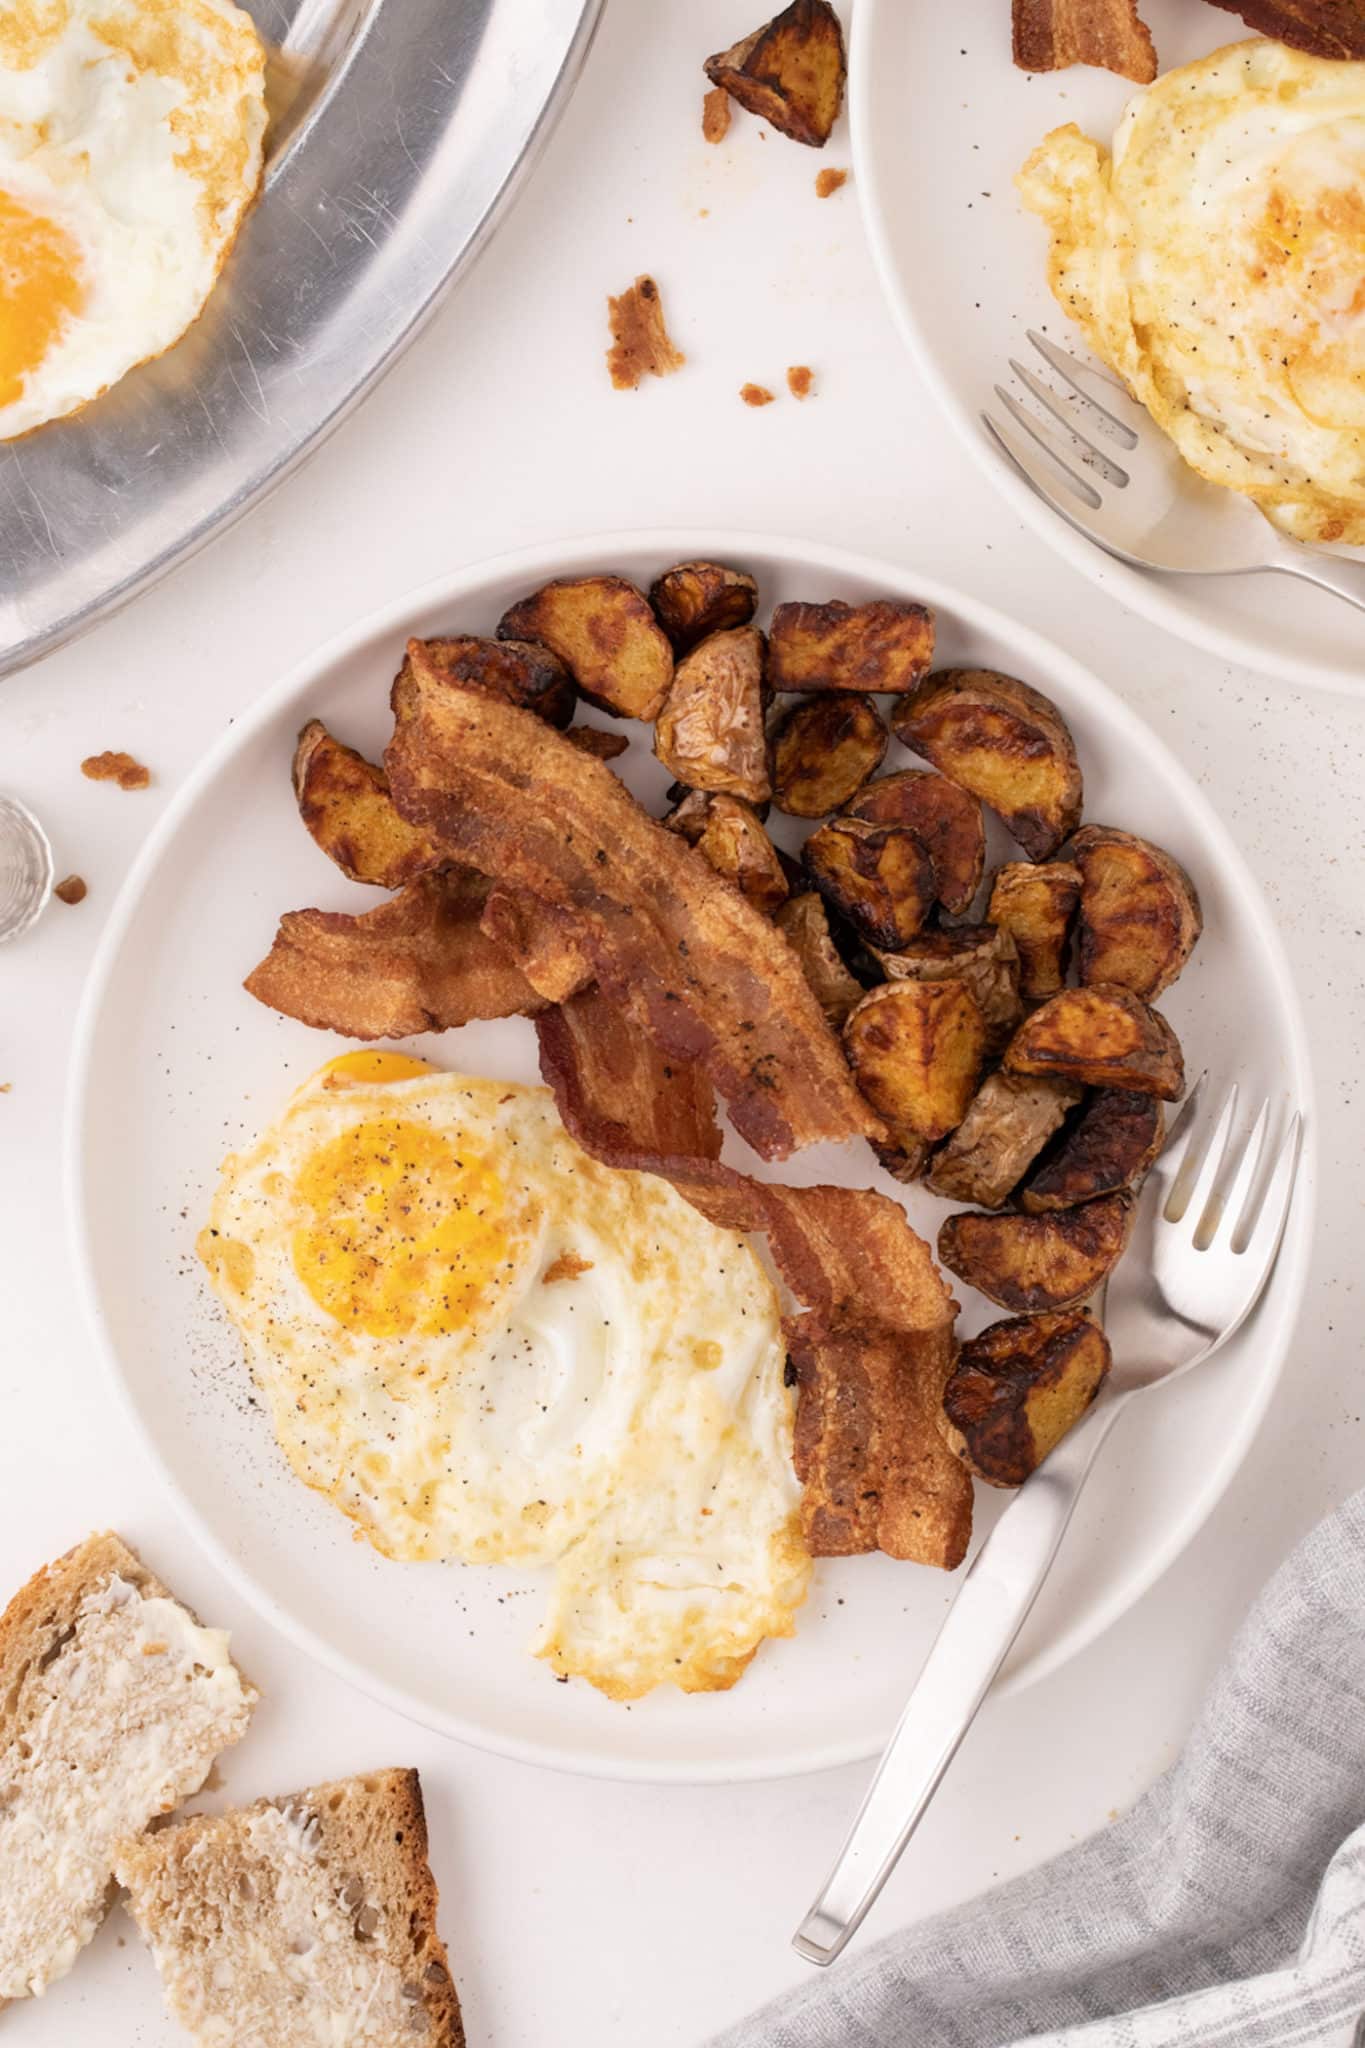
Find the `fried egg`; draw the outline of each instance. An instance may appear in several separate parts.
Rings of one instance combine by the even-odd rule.
[[[176,341],[198,316],[260,181],[265,124],[265,51],[248,16],[226,0],[9,0],[0,10],[0,441],[9,439],[70,412]]]
[[[1016,180],[1025,204],[1042,217],[1051,232],[1050,282],[1060,304],[1203,477],[1250,496],[1280,529],[1302,541],[1365,543],[1365,63],[1323,60],[1254,38],[1167,73],[1127,103],[1109,154],[1071,123],[1046,137]]]
[[[447,1073],[391,1052],[356,1052],[334,1059],[301,1087],[256,1145],[227,1161],[198,1247],[215,1290],[241,1334],[288,1463],[390,1558],[548,1567],[551,1591],[535,1651],[561,1676],[583,1676],[615,1700],[634,1699],[667,1680],[690,1692],[732,1686],[764,1637],[789,1635],[812,1569],[802,1541],[778,1295],[766,1269],[744,1238],[715,1228],[660,1178],[601,1166],[564,1131],[547,1090]]]

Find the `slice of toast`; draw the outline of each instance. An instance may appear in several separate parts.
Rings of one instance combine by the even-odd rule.
[[[201,1788],[217,1755],[243,1735],[257,1696],[230,1662],[225,1633],[203,1629],[116,1535],[107,1532],[91,1537],[31,1578],[0,1617],[0,2004],[41,1991],[68,1970],[98,1927],[109,1904],[115,1845]]]
[[[464,2048],[459,2004],[436,1923],[438,1891],[428,1864],[424,1808],[417,1771],[396,1769],[365,1774],[214,1816],[192,1816],[121,1845],[115,1873],[130,1895],[127,1903],[158,1963],[169,2010],[204,2048],[313,2048],[321,2041],[345,2042],[348,2048]]]

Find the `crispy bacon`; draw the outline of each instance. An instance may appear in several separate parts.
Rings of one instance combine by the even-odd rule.
[[[561,1003],[592,984],[592,968],[572,919],[530,895],[494,885],[489,891],[481,916],[481,930],[513,959],[537,993],[550,1003]]]
[[[679,837],[649,817],[611,771],[528,714],[492,698],[451,687],[436,689],[415,673],[395,686],[395,733],[385,760],[399,812],[426,827],[449,856],[567,916],[603,993],[621,1003],[669,1060],[699,1064],[728,1104],[734,1126],[764,1158],[775,1159],[813,1142],[885,1135],[862,1097],[790,947],[779,933]]]
[[[1150,32],[1137,13],[1136,0],[1013,0],[1013,55],[1016,66],[1029,71],[1050,71],[1078,64],[1102,67],[1141,83],[1149,83],[1156,77],[1157,59]]]
[[[1360,59],[1365,56],[1365,9],[1360,0],[1213,0],[1213,4],[1240,17],[1254,32],[1278,40],[1295,49],[1329,59]]]
[[[488,886],[482,877],[448,871],[421,877],[370,912],[354,916],[308,909],[284,915],[270,952],[245,980],[247,990],[268,1006],[303,1023],[359,1039],[396,1038],[453,1027],[474,1020],[531,1014],[544,1004],[505,948],[479,927]]]
[[[714,1125],[698,1104],[695,1075],[668,1071],[619,1007],[593,993],[536,1019],[542,1075],[554,1090],[562,1120],[583,1148],[612,1166],[662,1175],[719,1228],[766,1235],[775,1264],[805,1312],[784,1318],[789,1357],[800,1387],[795,1442],[805,1540],[813,1555],[845,1555],[880,1549],[892,1556],[951,1569],[963,1560],[970,1535],[973,1486],[937,1426],[944,1388],[953,1363],[955,1303],[899,1205],[876,1192],[825,1186],[795,1188],[757,1181],[719,1163]]]

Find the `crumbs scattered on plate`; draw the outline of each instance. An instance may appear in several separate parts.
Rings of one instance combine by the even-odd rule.
[[[706,92],[703,99],[702,130],[705,141],[717,145],[728,133],[731,121],[731,106],[730,97],[723,87],[716,87]]]
[[[613,386],[618,389],[636,389],[645,375],[664,376],[681,369],[686,359],[667,334],[658,284],[652,277],[642,274],[625,293],[608,299],[612,344],[606,355]]]
[[[758,408],[772,403],[775,395],[771,390],[750,381],[742,386],[739,394],[746,405]]]
[[[56,885],[54,891],[56,898],[65,904],[75,905],[84,900],[88,893],[87,884],[81,876],[73,874],[67,877]]]
[[[821,199],[829,198],[847,182],[849,174],[847,169],[828,167],[818,172],[814,181],[816,196]]]
[[[786,379],[790,393],[797,399],[804,399],[811,395],[813,388],[814,374],[811,368],[805,365],[798,365],[787,368]]]
[[[125,751],[106,751],[100,754],[87,757],[81,762],[81,772],[88,779],[98,782],[114,782],[122,791],[146,788],[151,781],[150,770]]]

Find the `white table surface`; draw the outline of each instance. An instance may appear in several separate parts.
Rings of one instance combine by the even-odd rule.
[[[1032,1865],[1114,1818],[1170,1761],[1249,1597],[1292,1542],[1365,1468],[1357,1331],[1365,1122],[1357,1049],[1365,1035],[1365,703],[1306,693],[1218,665],[1141,624],[1069,572],[1001,506],[919,392],[880,303],[850,186],[825,203],[813,197],[815,169],[850,160],[842,126],[822,159],[738,117],[723,147],[701,143],[699,59],[752,25],[741,0],[613,0],[576,97],[512,218],[418,344],[356,417],[265,506],[129,611],[0,689],[0,783],[46,819],[61,872],[80,871],[91,893],[0,953],[0,1303],[0,1591],[98,1525],[117,1525],[207,1618],[225,1624],[266,1697],[247,1740],[222,1767],[227,1792],[244,1798],[391,1761],[418,1765],[426,1792],[446,1934],[474,2048],[687,2048],[803,1973],[787,1944],[866,1772],[730,1789],[653,1789],[546,1774],[455,1745],[368,1703],[274,1635],[200,1557],[106,1393],[74,1301],[58,1158],[70,1027],[93,945],[130,858],[174,787],[232,716],[314,644],[371,608],[453,565],[556,534],[680,522],[779,529],[917,563],[1047,632],[1109,679],[1207,787],[1269,895],[1305,991],[1323,1113],[1319,1238],[1294,1359],[1247,1463],[1199,1538],[1127,1618],[1061,1673],[984,1715],[868,1930],[883,1933]],[[17,2048],[155,2048],[181,2038],[161,2014],[152,1967],[120,1910],[69,1979],[2,2021]],[[686,371],[632,395],[612,392],[603,367],[606,297],[646,267],[658,275]],[[127,748],[154,769],[152,790],[132,795],[82,780],[79,759],[104,747]],[[784,393],[787,364],[813,365],[818,394],[801,406]],[[749,378],[780,390],[776,405],[752,412],[736,396]]]

